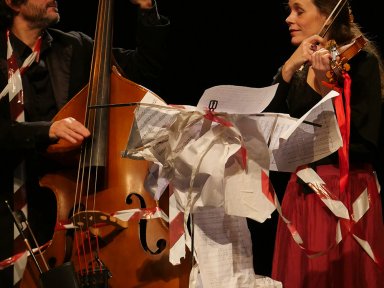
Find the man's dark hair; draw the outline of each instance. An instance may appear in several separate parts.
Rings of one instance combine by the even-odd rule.
[[[6,4],[6,0],[0,0],[0,28],[4,29],[5,28],[9,27],[12,23],[14,15],[15,12]],[[11,0],[11,3],[16,6],[18,6],[27,2],[29,0]]]

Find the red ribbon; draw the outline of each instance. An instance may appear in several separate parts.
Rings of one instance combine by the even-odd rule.
[[[342,75],[344,79],[344,84],[343,89],[334,84],[330,85],[328,82],[323,82],[323,85],[327,86],[327,87],[339,92],[339,96],[334,98],[334,103],[337,119],[343,142],[343,146],[339,148],[338,152],[339,158],[340,180],[340,192],[342,193],[346,192],[348,184],[349,172],[349,151],[350,129],[350,108],[351,86],[351,79],[348,73],[343,71]],[[349,195],[347,195],[347,206],[350,211],[350,202]]]
[[[213,111],[209,110],[207,110],[205,116],[204,114],[204,118],[205,118],[213,122],[216,122],[224,126],[228,127],[232,127],[234,125],[229,121],[228,121],[224,118],[216,115]]]

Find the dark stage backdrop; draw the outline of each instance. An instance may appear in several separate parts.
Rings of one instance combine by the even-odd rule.
[[[284,7],[285,0],[277,0],[261,1],[253,0],[233,1],[217,0],[195,1],[169,0],[157,0],[160,12],[171,19],[170,51],[169,60],[160,91],[154,91],[168,103],[188,104],[195,105],[205,89],[215,85],[228,84],[258,87],[269,85],[277,69],[287,58],[293,50],[285,21],[287,14]],[[97,11],[98,0],[58,0],[61,16],[61,20],[57,27],[66,31],[73,30],[80,30],[93,37]],[[115,4],[114,31],[114,46],[129,48],[135,48],[136,6],[132,5],[129,0],[114,0]],[[384,51],[384,24],[375,0],[352,0],[351,4],[354,12],[356,21],[360,23],[371,38],[379,44],[381,51]]]

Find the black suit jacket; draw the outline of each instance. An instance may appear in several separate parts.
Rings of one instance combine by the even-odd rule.
[[[88,83],[93,49],[93,40],[88,36],[80,32],[71,32],[67,33],[56,29],[47,29],[47,42],[50,46],[46,59],[58,111]],[[128,50],[120,48],[113,48],[113,56],[125,77],[156,92],[162,75],[166,59],[167,37],[169,23],[164,20],[162,25],[146,26],[140,22],[137,35],[137,50]],[[15,151],[37,149],[41,146],[49,144],[48,131],[50,123],[44,122],[27,123],[19,124],[10,122],[8,102],[8,97],[4,97],[0,102],[0,149],[11,150]],[[7,84],[6,41],[5,32],[0,30],[0,90]]]

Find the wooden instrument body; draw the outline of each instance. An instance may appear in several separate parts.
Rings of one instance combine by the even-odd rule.
[[[177,288],[188,287],[189,283],[190,261],[183,261],[181,265],[173,266],[169,261],[169,232],[167,223],[160,219],[147,220],[146,239],[141,239],[147,242],[149,250],[156,251],[159,238],[166,240],[166,248],[160,253],[156,255],[149,253],[143,249],[140,239],[139,226],[137,221],[130,222],[127,229],[118,229],[106,226],[98,229],[100,251],[98,256],[109,270],[112,276],[108,282],[110,287],[116,288],[137,287],[164,287]],[[121,152],[125,150],[133,121],[135,105],[123,107],[110,108],[109,112],[107,164],[105,188],[97,192],[82,203],[86,207],[93,207],[93,202],[98,210],[111,214],[117,211],[142,207],[138,198],[132,197],[133,203],[127,204],[127,197],[132,193],[138,193],[144,200],[147,208],[156,207],[156,202],[143,186],[148,168],[147,162],[143,160],[133,160],[121,157]],[[77,169],[70,169],[54,174],[48,174],[41,179],[40,185],[53,191],[57,200],[57,223],[67,223],[72,213],[77,181]],[[54,232],[51,245],[42,253],[52,269],[71,259],[77,271],[81,270],[76,252],[76,244],[70,230],[60,230]],[[111,74],[111,104],[134,102],[139,102],[149,90],[123,77],[114,70]],[[84,121],[84,109],[87,93],[86,87],[66,105],[55,118],[56,120],[70,116],[75,117],[80,121]],[[39,273],[30,259],[20,287],[27,288],[38,287]],[[51,152],[61,154],[69,149],[60,147],[60,143],[55,147],[51,147]],[[162,208],[167,212],[168,199],[161,199],[165,204]],[[93,256],[87,251],[84,259],[90,260]]]

